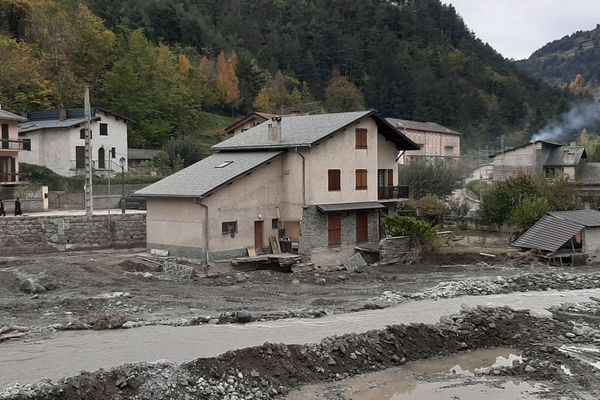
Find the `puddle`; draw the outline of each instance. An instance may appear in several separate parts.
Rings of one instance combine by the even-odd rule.
[[[538,399],[537,395],[549,390],[539,383],[532,384],[525,382],[496,377],[476,377],[474,373],[494,367],[511,365],[515,362],[521,362],[520,352],[510,348],[496,348],[481,350],[435,359],[431,359],[413,362],[401,367],[359,376],[335,383],[307,386],[287,396],[287,400],[318,399],[359,400],[458,400],[509,400]]]

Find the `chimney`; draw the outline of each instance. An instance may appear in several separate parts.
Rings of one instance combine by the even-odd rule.
[[[67,119],[67,112],[65,108],[61,105],[58,111],[59,115],[59,118],[61,121]]]
[[[276,144],[281,143],[282,139],[281,122],[281,116],[276,116],[272,118],[272,122],[268,124],[268,140],[270,144]]]

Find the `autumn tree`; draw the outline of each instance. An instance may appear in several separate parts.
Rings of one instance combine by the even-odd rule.
[[[340,75],[336,69],[333,73],[328,85],[325,89],[325,108],[330,112],[357,111],[365,108],[365,102],[364,97],[358,88],[344,76]]]
[[[217,86],[222,96],[224,103],[231,106],[233,108],[239,99],[240,94],[239,87],[239,82],[236,74],[237,58],[235,52],[228,58],[222,50],[217,57],[216,74],[217,72]]]

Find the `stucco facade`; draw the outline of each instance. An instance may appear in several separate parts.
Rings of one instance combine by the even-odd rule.
[[[397,184],[397,146],[380,133],[376,120],[366,116],[308,146],[287,148],[271,160],[196,198],[176,200],[147,196],[148,248],[168,249],[171,254],[196,254],[205,260],[207,248],[209,261],[245,256],[249,247],[255,247],[258,253],[270,251],[269,238],[287,237],[297,243],[300,254],[318,262],[332,262],[331,254],[345,255],[353,252],[356,243],[365,241],[376,242],[379,238],[379,207],[383,207],[380,201],[396,203],[397,199],[382,199],[378,189],[381,182],[380,175],[385,177],[385,185],[392,186]],[[330,214],[339,216],[341,225],[338,229],[339,241],[332,244],[327,232]],[[341,212],[324,210],[325,205],[339,206],[345,204],[354,205],[359,204],[359,208]],[[339,188],[331,188],[329,170],[339,171]],[[366,144],[357,145],[357,131],[366,132]],[[357,188],[357,171],[365,171],[366,180]],[[226,172],[227,166],[218,165],[212,168],[222,168]],[[235,157],[243,157],[243,152],[236,152]],[[221,152],[221,157],[227,159],[227,152]],[[185,239],[180,236],[189,232]],[[169,210],[173,210],[173,215],[169,216]]]
[[[19,168],[20,154],[26,152],[31,147],[19,140],[18,133],[18,122],[26,119],[17,115],[3,111],[0,114],[0,184],[5,184],[12,185],[19,182]]]
[[[84,127],[83,123],[76,126],[22,131],[19,135],[21,139],[27,139],[31,141],[32,151],[23,154],[21,161],[26,163],[44,166],[63,176],[74,176],[85,172],[81,157],[81,150],[85,145],[85,140],[82,136],[81,131]],[[127,122],[123,119],[99,110],[95,115],[100,118],[92,121],[91,125],[92,141],[92,158],[95,172],[102,173],[109,170],[121,172],[120,158],[124,158],[126,171],[128,167]],[[106,125],[102,128],[105,135],[100,135],[101,125]],[[104,154],[103,161],[98,159]]]

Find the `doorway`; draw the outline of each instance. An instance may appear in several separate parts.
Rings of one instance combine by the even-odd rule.
[[[356,211],[356,242],[361,243],[368,242],[368,212],[362,211]]]
[[[264,225],[263,221],[255,221],[254,224],[254,236],[255,248],[257,252],[261,251],[264,247],[263,234],[263,225]]]

